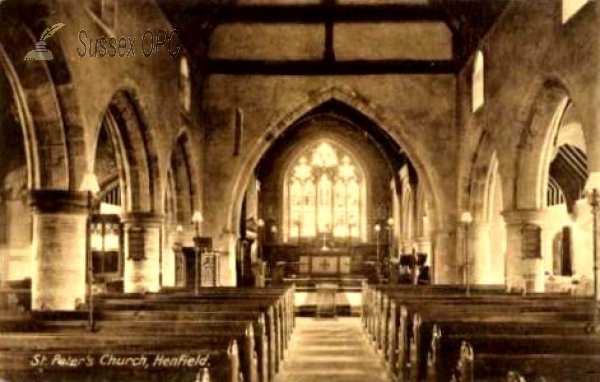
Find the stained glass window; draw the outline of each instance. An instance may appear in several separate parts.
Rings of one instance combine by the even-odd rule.
[[[321,142],[312,146],[291,165],[287,172],[285,179],[285,189],[284,239],[291,241],[309,238],[314,238],[320,235],[330,235],[337,238],[359,239],[363,237],[364,215],[364,177],[359,168],[345,152],[340,148],[327,142]]]

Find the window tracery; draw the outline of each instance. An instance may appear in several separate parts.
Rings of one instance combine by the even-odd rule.
[[[287,239],[291,241],[311,238],[326,235],[336,238],[357,239],[361,237],[364,218],[364,177],[356,163],[342,150],[335,147],[328,142],[321,142],[310,148],[293,163],[287,173],[285,181],[286,193],[285,208],[285,217],[287,232]]]

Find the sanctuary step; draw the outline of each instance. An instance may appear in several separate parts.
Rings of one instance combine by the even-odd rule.
[[[295,287],[295,312],[297,316],[360,316],[362,313],[362,292],[365,279],[357,276],[350,276],[346,277],[325,277],[301,278],[285,279],[289,283],[293,283]]]
[[[332,319],[323,319],[304,317],[297,317],[296,322],[296,328],[289,344],[289,351],[283,363],[281,371],[273,382],[318,382],[322,381],[333,382],[391,382],[385,369],[375,351],[364,336],[360,318],[352,317],[340,317]]]

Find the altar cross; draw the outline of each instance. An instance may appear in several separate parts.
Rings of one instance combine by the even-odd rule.
[[[320,267],[324,270],[328,270],[328,269],[330,266],[329,260],[327,259],[323,259],[320,264]]]

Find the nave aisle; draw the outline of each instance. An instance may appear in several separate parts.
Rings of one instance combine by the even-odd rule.
[[[275,382],[379,382],[390,382],[385,369],[375,351],[365,338],[359,317],[318,318],[296,317],[296,325],[282,369],[276,378]]]

